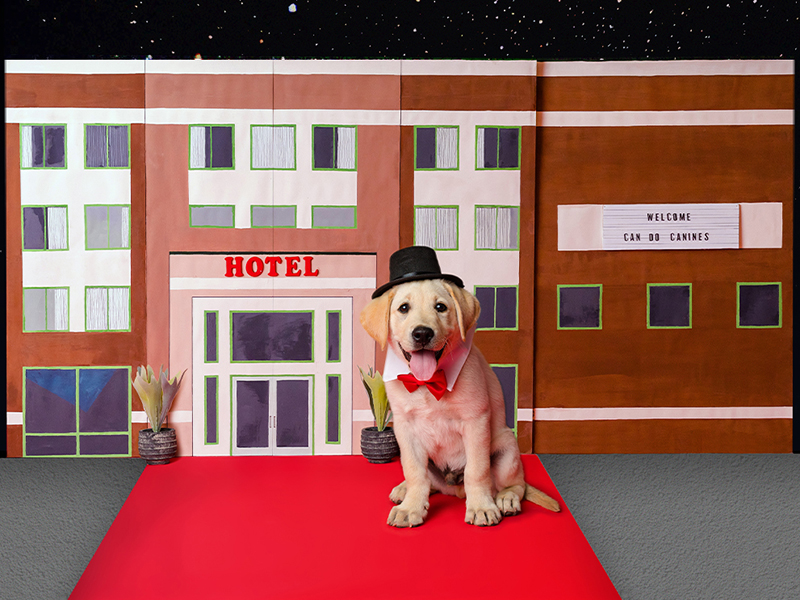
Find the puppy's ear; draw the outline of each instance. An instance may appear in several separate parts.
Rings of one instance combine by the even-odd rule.
[[[476,297],[468,291],[462,288],[452,285],[445,281],[444,285],[453,299],[455,304],[460,333],[463,342],[466,338],[466,334],[476,323],[480,314],[480,304]]]
[[[361,312],[360,316],[360,320],[363,327],[372,338],[379,342],[382,350],[385,349],[389,330],[389,315],[391,303],[395,294],[395,289],[390,289],[380,296],[370,301]]]

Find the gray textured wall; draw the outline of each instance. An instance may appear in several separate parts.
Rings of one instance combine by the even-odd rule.
[[[800,455],[545,455],[540,458],[616,587],[624,600],[797,600],[800,596]],[[69,595],[144,467],[139,459],[1,459],[0,468],[0,596],[3,600],[64,599]]]

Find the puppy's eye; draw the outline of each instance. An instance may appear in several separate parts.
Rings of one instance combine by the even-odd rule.
[[[397,310],[401,313],[404,314],[408,313],[410,307],[409,307],[408,303],[404,303],[399,306]]]
[[[436,302],[435,309],[436,311],[442,313],[447,311],[447,306],[441,302],[437,303]]]

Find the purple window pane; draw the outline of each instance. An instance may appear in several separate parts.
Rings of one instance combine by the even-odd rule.
[[[109,150],[109,160],[108,162],[110,167],[126,167],[129,165],[128,148],[128,126],[108,126]]]
[[[236,394],[236,420],[237,448],[269,448],[269,380],[241,380],[236,382],[237,387]]]
[[[31,127],[33,156],[32,159],[32,167],[44,167],[44,128],[39,126]]]
[[[86,245],[88,249],[109,248],[109,236],[108,207],[104,206],[85,206],[86,228]]]
[[[780,286],[776,284],[764,284],[760,285],[739,285],[739,292],[740,296],[739,303],[739,326],[771,326],[775,327],[780,325]]]
[[[420,169],[429,168],[435,168],[436,164],[435,160],[436,138],[436,129],[432,127],[425,128],[416,128],[416,168]]]
[[[515,287],[498,287],[496,291],[496,328],[513,328],[517,326],[517,292]]]
[[[334,168],[334,127],[314,127],[314,168]]]
[[[77,454],[76,448],[77,444],[75,436],[26,436],[26,456],[73,456]]]
[[[218,440],[217,433],[218,426],[217,421],[217,377],[205,376],[206,388],[206,443],[217,443]]]
[[[25,373],[25,424],[27,433],[68,433],[76,431],[76,414],[75,403],[76,399],[75,376],[75,371],[71,369],[28,369]]]
[[[481,310],[477,324],[478,329],[494,328],[494,317],[495,309],[494,305],[495,299],[495,291],[493,287],[477,287],[475,295],[480,304]]]
[[[498,166],[501,168],[516,168],[520,165],[518,159],[519,155],[518,151],[519,147],[519,129],[499,129],[499,155]]]
[[[327,395],[327,436],[326,440],[329,442],[339,442],[339,428],[340,392],[339,388],[340,382],[340,378],[337,374],[336,376],[328,376],[327,381],[328,386]]]
[[[64,159],[65,151],[64,126],[45,126],[45,167],[63,167],[65,164]]]
[[[127,455],[129,452],[129,436],[127,435],[108,435],[80,436],[80,455],[84,456],[99,455]]]
[[[309,380],[283,380],[277,382],[277,403],[276,407],[277,417],[276,446],[283,448],[303,448],[309,446]]]
[[[23,246],[25,250],[34,249],[46,249],[45,224],[45,207],[23,207]]]
[[[212,167],[217,168],[229,168],[233,166],[233,144],[232,135],[233,129],[230,127],[212,127],[211,141],[212,145]]]
[[[486,128],[483,130],[484,134],[484,145],[483,168],[496,168],[498,165],[497,160],[498,138],[498,128]]]
[[[328,336],[328,350],[327,361],[340,361],[340,313],[336,312],[329,312],[327,316]]]
[[[80,431],[85,432],[98,432],[127,431],[129,424],[129,397],[130,383],[127,369],[80,369],[79,377]]]
[[[211,139],[211,127],[204,127],[204,166],[209,168],[211,165],[212,148]]]
[[[233,337],[233,361],[312,361],[312,312],[260,313],[234,313],[232,315]]]
[[[649,303],[650,327],[690,327],[690,287],[686,285],[670,285],[668,286],[649,286]]]
[[[106,167],[106,127],[99,125],[91,125],[86,127],[86,166],[91,168],[94,167]]]
[[[493,366],[492,368],[500,382],[504,397],[505,407],[506,425],[513,429],[515,425],[515,408],[516,386],[516,368],[512,366]]]
[[[559,294],[559,327],[594,328],[600,327],[600,286],[586,286],[584,287],[561,287]]]
[[[206,354],[205,358],[206,362],[217,362],[218,358],[217,353],[218,342],[217,344],[218,328],[217,322],[218,312],[206,312]]]

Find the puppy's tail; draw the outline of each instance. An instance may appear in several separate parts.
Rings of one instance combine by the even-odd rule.
[[[560,506],[558,502],[540,490],[526,483],[524,499],[534,503],[548,510],[555,512],[560,512]]]

